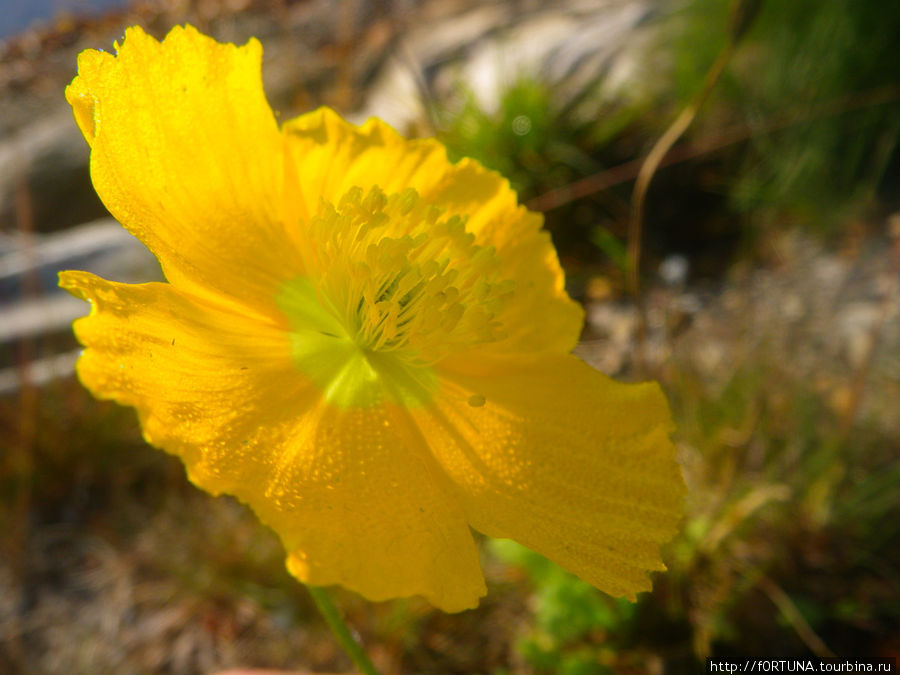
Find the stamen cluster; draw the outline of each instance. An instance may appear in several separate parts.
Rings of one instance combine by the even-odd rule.
[[[424,202],[413,188],[387,196],[377,185],[365,194],[356,186],[343,195],[337,206],[322,201],[318,214],[307,223],[309,248],[304,254],[309,276],[314,282],[320,302],[339,320],[361,349],[393,354],[424,366],[463,346],[494,341],[503,337],[500,315],[505,301],[515,289],[512,281],[500,278],[494,247],[475,244],[475,236],[466,230],[466,220],[458,215],[445,216],[440,209]]]

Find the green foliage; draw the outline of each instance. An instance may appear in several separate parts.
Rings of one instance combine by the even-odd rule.
[[[501,94],[498,110],[491,112],[484,110],[472,92],[464,92],[460,107],[444,108],[437,111],[441,127],[441,139],[447,146],[452,159],[457,160],[465,156],[472,157],[507,177],[524,199],[548,187],[567,182],[580,173],[592,170],[594,165],[588,154],[582,149],[580,140],[585,131],[582,125],[577,125],[554,106],[551,87],[535,79],[524,77],[513,82]]]
[[[734,206],[744,214],[765,207],[803,217],[804,221],[828,226],[845,220],[848,213],[869,206],[900,139],[900,62],[896,57],[896,37],[900,32],[900,4],[878,0],[797,0],[790,2],[766,2],[716,92],[710,117],[731,117],[754,131],[742,160],[743,165],[730,190]],[[678,100],[684,103],[699,89],[702,77],[725,42],[725,27],[731,0],[692,0],[676,15],[673,89]]]
[[[690,611],[695,651],[700,656],[729,649],[751,654],[755,648],[797,653],[810,648],[797,637],[805,631],[801,619],[834,650],[859,645],[866,615],[894,622],[900,617],[895,593],[887,591],[885,571],[897,559],[887,543],[900,537],[900,525],[884,521],[884,514],[900,509],[900,494],[893,488],[900,475],[889,458],[891,441],[875,430],[857,427],[851,443],[841,432],[839,418],[816,384],[767,359],[763,352],[718,387],[701,384],[689,368],[681,368],[670,392],[684,447],[692,449],[688,461],[689,482],[693,484],[689,522],[674,548],[667,583],[682,588],[681,597],[692,597]]]
[[[670,78],[667,93],[678,107],[688,104],[700,88],[707,71],[727,41],[728,10],[731,0],[689,0],[677,7],[670,17],[661,34],[659,47],[669,55]]]
[[[485,110],[473,94],[461,84],[461,101],[437,107],[433,112],[439,123],[439,135],[453,161],[469,156],[507,177],[522,203],[630,159],[634,147],[630,141],[648,104],[636,94],[628,100],[612,102],[600,97],[598,89],[591,84],[566,105],[560,105],[551,86],[529,76],[512,81],[501,93],[497,110]],[[545,225],[552,234],[558,250],[564,257],[571,251],[583,259],[597,258],[611,262],[614,269],[624,267],[624,247],[616,223],[621,221],[628,187],[623,185],[618,194],[605,192],[595,205],[584,202],[566,204],[545,214]]]
[[[535,627],[521,639],[518,648],[523,657],[537,670],[574,675],[598,675],[609,671],[604,662],[604,652],[625,639],[629,626],[635,615],[635,606],[627,601],[612,599],[540,555],[510,540],[493,540],[490,549],[501,561],[523,568],[535,590]]]
[[[608,229],[602,225],[597,225],[591,231],[589,237],[589,241],[609,259],[619,269],[624,271],[627,266],[627,252],[625,244]]]

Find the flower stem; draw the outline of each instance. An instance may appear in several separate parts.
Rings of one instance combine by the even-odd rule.
[[[325,619],[342,648],[363,675],[380,675],[360,645],[354,638],[349,628],[341,616],[327,591],[323,587],[307,586],[309,591],[319,610]]]

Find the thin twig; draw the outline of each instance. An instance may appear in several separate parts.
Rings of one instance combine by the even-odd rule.
[[[764,573],[757,580],[757,585],[771,600],[807,647],[817,656],[821,658],[827,658],[836,656],[833,652],[811,627],[788,594]]]
[[[887,86],[845,95],[821,105],[787,112],[760,126],[737,125],[718,132],[711,138],[699,142],[685,143],[674,147],[660,162],[658,169],[706,155],[757,136],[773,133],[795,125],[806,123],[822,118],[877,105],[893,102],[900,98],[900,86]],[[532,210],[546,212],[636,178],[645,158],[637,158],[550,190],[527,201],[526,206]]]
[[[647,328],[646,313],[640,293],[640,265],[644,206],[646,195],[653,177],[661,163],[672,147],[688,128],[718,81],[734,50],[734,43],[730,40],[722,50],[708,71],[701,89],[657,141],[645,159],[638,173],[632,195],[632,208],[628,224],[627,239],[627,250],[626,289],[637,305],[637,321],[633,362],[635,372],[641,375],[645,364],[644,352]]]
[[[722,50],[706,75],[703,86],[655,144],[645,159],[638,173],[632,195],[632,209],[628,227],[628,247],[627,258],[628,262],[627,287],[632,296],[637,297],[639,290],[639,270],[644,206],[647,192],[653,177],[660,164],[674,144],[684,133],[695,118],[700,108],[706,100],[720,77],[729,60],[734,48],[734,43],[729,41]]]

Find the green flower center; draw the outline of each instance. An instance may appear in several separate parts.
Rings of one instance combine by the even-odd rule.
[[[500,277],[495,249],[476,244],[474,234],[465,231],[465,219],[454,214],[446,218],[439,209],[424,202],[414,189],[387,196],[376,186],[366,194],[356,186],[343,195],[337,206],[323,201],[316,216],[302,225],[308,246],[302,253],[307,274],[285,284],[277,301],[291,323],[294,358],[299,368],[325,389],[326,397],[343,406],[372,405],[384,396],[407,405],[428,401],[435,386],[434,365],[445,357],[475,345],[500,340],[504,335],[499,315],[515,284]]]

